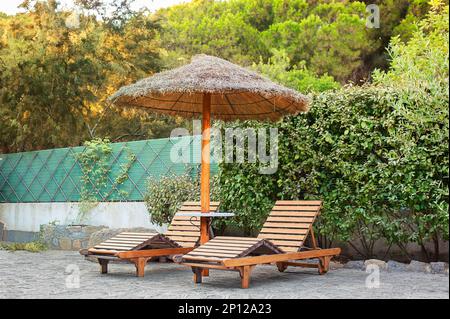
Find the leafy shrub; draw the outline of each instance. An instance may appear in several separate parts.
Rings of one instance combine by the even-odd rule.
[[[310,114],[290,119],[284,122],[280,155],[281,170],[278,177],[279,195],[288,198],[323,198],[325,202],[320,231],[333,239],[346,240],[359,239],[364,249],[360,255],[372,257],[374,244],[377,239],[384,238],[391,244],[396,244],[403,248],[407,242],[416,242],[424,247],[424,241],[441,237],[448,238],[448,187],[443,179],[448,175],[448,119],[448,115],[442,114],[443,100],[437,97],[431,105],[429,98],[411,94],[406,90],[390,88],[365,87],[361,88],[348,88],[339,92],[322,94],[316,97]],[[415,118],[405,117],[404,109],[412,110],[424,106],[429,107],[429,115],[435,119],[427,124],[415,122]]]
[[[28,243],[0,243],[0,248],[1,250],[14,251],[26,251],[35,253],[47,250],[47,246],[44,244],[40,242],[30,242]]]
[[[274,201],[273,191],[276,187],[276,181],[272,175],[262,175],[259,173],[258,164],[221,164],[221,168],[219,172],[221,187],[221,206],[224,210],[235,213],[234,217],[223,221],[225,225],[237,227],[243,230],[246,235],[250,235],[254,232],[259,229]]]
[[[330,240],[350,241],[359,240],[364,248],[360,253],[366,257],[372,256],[375,240],[386,239],[391,245],[396,244],[403,248],[407,242],[416,242],[425,249],[424,242],[429,239],[448,238],[448,182],[444,181],[448,173],[448,113],[446,96],[411,95],[408,90],[378,87],[348,87],[338,91],[328,91],[314,96],[311,111],[307,114],[288,118],[277,124],[255,124],[260,125],[277,125],[279,130],[279,169],[275,175],[260,175],[255,164],[221,164],[220,177],[224,209],[239,211],[237,220],[230,219],[229,223],[252,230],[258,229],[270,209],[271,203],[276,199],[324,199],[324,209],[318,228]],[[418,118],[406,116],[405,109],[410,111],[427,107],[429,120],[416,122]]]
[[[152,221],[153,222],[159,225],[170,223],[174,215],[181,206],[184,201],[200,201],[200,185],[199,178],[193,178],[188,174],[184,174],[182,175],[169,175],[158,178],[149,177],[147,184],[147,190],[144,199],[150,216]],[[211,188],[211,200],[219,200],[219,187],[217,181],[217,177],[213,177],[211,180],[210,190]]]
[[[449,240],[449,195],[448,180],[449,176],[448,41],[448,6],[444,6],[442,1],[435,1],[431,12],[407,44],[394,39],[390,47],[393,68],[385,73],[378,71],[374,74],[375,84],[371,86],[347,87],[314,95],[311,110],[308,114],[286,118],[278,124],[244,124],[249,126],[276,125],[279,130],[279,169],[274,176],[261,176],[252,164],[221,164],[220,181],[227,208],[245,211],[248,215],[237,224],[253,230],[259,228],[264,215],[269,212],[269,202],[277,199],[324,199],[324,210],[317,228],[326,239],[353,242],[360,241],[362,248],[358,252],[365,257],[373,257],[375,240],[384,239],[391,245],[396,245],[406,253],[406,243],[413,242],[419,244],[429,259],[439,259],[439,239]],[[434,240],[434,257],[428,252],[424,242]]]
[[[257,159],[255,163],[249,163],[247,162],[238,164],[221,162],[219,165],[219,179],[221,194],[221,208],[225,211],[236,213],[234,217],[221,221],[223,225],[241,229],[247,235],[254,234],[261,226],[276,197],[276,175],[259,174],[261,166],[266,166]],[[241,122],[227,123],[226,128],[232,129],[241,128],[244,132],[246,128],[263,129],[268,128],[271,124],[262,122],[250,121]],[[248,149],[244,149],[244,156],[247,158]],[[248,144],[246,138],[244,145]]]
[[[436,0],[429,3],[431,5],[431,9],[426,16],[418,25],[410,40],[406,43],[402,42],[399,37],[393,38],[388,48],[388,52],[391,58],[391,64],[390,69],[386,72],[376,70],[373,75],[374,83],[381,83],[385,85],[407,87],[418,89],[433,94],[444,89],[448,91],[449,63],[449,10],[448,1]]]

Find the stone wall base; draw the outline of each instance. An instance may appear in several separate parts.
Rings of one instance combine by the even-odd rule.
[[[108,227],[103,226],[81,226],[59,225],[41,225],[41,240],[46,244],[49,249],[60,250],[78,250],[88,248],[89,241],[92,234]]]

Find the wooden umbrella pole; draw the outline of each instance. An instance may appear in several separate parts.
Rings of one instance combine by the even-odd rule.
[[[210,213],[210,139],[211,117],[211,94],[206,93],[203,95],[202,130],[201,171],[201,209],[202,213]],[[209,218],[201,218],[200,231],[200,243],[204,244],[209,241],[210,237],[209,230]],[[204,269],[201,274],[206,277],[209,276],[209,269]]]
[[[205,93],[203,96],[202,140],[202,150],[201,173],[201,209],[202,213],[210,213],[210,139],[211,117],[211,94]],[[200,243],[203,244],[209,241],[209,218],[201,218],[201,232]]]

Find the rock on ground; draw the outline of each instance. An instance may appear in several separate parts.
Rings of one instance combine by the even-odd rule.
[[[376,259],[369,259],[364,262],[364,264],[366,268],[370,266],[376,266],[381,270],[385,270],[387,269],[387,265],[385,261],[380,260]]]
[[[407,266],[407,270],[411,272],[416,272],[431,273],[431,268],[430,264],[413,260],[413,261],[409,262],[411,263]]]
[[[448,269],[448,264],[447,264],[444,262],[432,262],[430,263],[431,273],[436,274],[445,274]]]
[[[399,262],[390,260],[390,261],[387,262],[387,270],[391,272],[396,272],[407,271],[407,267],[408,265],[404,263]]]

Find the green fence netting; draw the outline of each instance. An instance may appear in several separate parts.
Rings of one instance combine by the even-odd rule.
[[[196,136],[150,140],[124,143],[115,143],[111,145],[113,152],[109,160],[109,169],[107,186],[99,191],[92,185],[99,201],[142,201],[145,193],[146,183],[149,178],[157,178],[167,175],[179,175],[187,173],[194,177],[199,173],[201,137]],[[0,202],[9,203],[32,202],[78,202],[80,198],[82,172],[80,164],[76,161],[76,154],[84,151],[85,147],[68,148],[0,155]],[[119,185],[115,182],[118,175],[123,171],[122,166],[129,161],[129,154],[135,155],[135,160],[128,171],[126,181]],[[218,168],[213,159],[211,167],[212,173],[216,173]],[[179,161],[182,157],[185,161]]]

